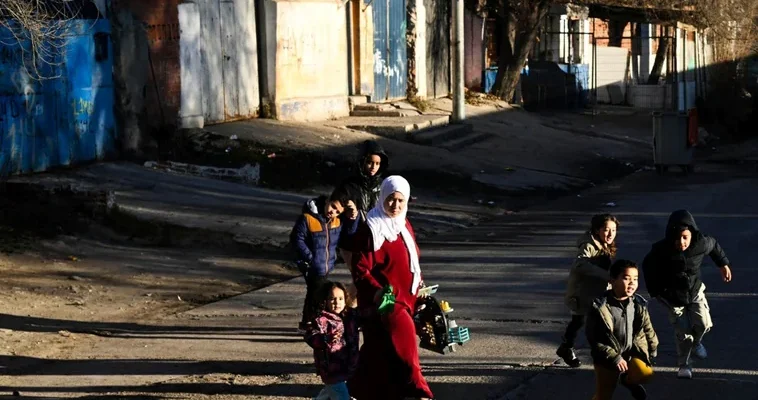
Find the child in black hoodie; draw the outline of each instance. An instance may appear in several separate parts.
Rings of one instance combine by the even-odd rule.
[[[675,327],[679,371],[678,378],[692,379],[691,355],[704,360],[708,355],[702,343],[702,338],[713,326],[705,293],[705,286],[702,281],[700,268],[704,257],[708,255],[720,269],[724,282],[730,282],[732,277],[729,261],[724,251],[715,239],[700,232],[692,215],[686,210],[679,210],[671,214],[667,225],[665,239],[655,243],[643,262],[643,272],[649,294],[663,304],[669,313],[669,319]]]
[[[362,145],[357,162],[357,173],[343,181],[338,189],[347,194],[349,200],[345,206],[345,211],[342,217],[343,223],[348,224],[355,220],[356,226],[366,220],[366,215],[377,203],[381,185],[389,165],[388,156],[380,144],[372,140],[367,140]],[[352,256],[354,249],[353,236],[349,233],[342,236],[339,244],[340,254],[345,263],[351,268]],[[357,298],[354,285],[349,285],[347,289],[352,299]],[[357,303],[351,303],[350,307],[357,307]]]

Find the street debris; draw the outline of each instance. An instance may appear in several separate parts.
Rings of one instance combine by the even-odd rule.
[[[618,205],[614,202],[608,202],[604,204],[604,206],[609,207],[615,207]]]
[[[230,138],[230,140],[238,140],[238,136],[235,134],[236,135],[232,135]]]
[[[260,164],[253,165],[247,164],[240,168],[224,168],[208,166],[204,166],[168,161],[164,162],[148,161],[144,163],[144,167],[154,169],[170,172],[187,174],[197,176],[221,179],[227,179],[257,185],[260,180]]]

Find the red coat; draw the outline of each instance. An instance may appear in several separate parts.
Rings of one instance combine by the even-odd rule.
[[[396,299],[396,306],[406,307],[411,314],[415,306],[416,296],[410,292],[413,281],[413,275],[410,269],[410,256],[400,233],[395,241],[391,242],[385,241],[380,248],[373,251],[366,251],[373,248],[373,239],[369,226],[363,223],[356,234],[356,245],[360,250],[353,258],[353,277],[358,293],[358,304],[362,309],[366,306],[375,308],[374,299],[376,292],[388,284],[393,286]],[[406,220],[406,226],[414,239],[413,245],[416,246],[417,252],[420,256],[413,229],[410,222]]]
[[[367,225],[363,224],[356,235],[356,243],[361,250],[352,258],[353,277],[358,293],[358,306],[366,318],[363,324],[363,332],[364,342],[361,348],[356,373],[348,382],[350,394],[358,400],[402,400],[406,398],[430,398],[434,397],[422,373],[419,358],[415,327],[412,315],[415,307],[416,297],[411,291],[413,276],[410,269],[410,256],[401,235],[393,242],[385,241],[379,249],[373,249],[372,235]],[[396,299],[394,310],[386,315],[379,316],[374,298],[378,290],[382,289],[387,283],[393,286]],[[406,220],[406,226],[416,241],[411,225]]]

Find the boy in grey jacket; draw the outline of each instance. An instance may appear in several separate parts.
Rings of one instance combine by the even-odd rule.
[[[610,268],[610,280],[612,289],[596,299],[592,308],[587,315],[587,338],[590,345],[596,378],[596,390],[593,400],[611,400],[618,382],[628,389],[635,400],[647,400],[647,393],[643,386],[653,375],[652,361],[656,356],[659,342],[653,328],[645,299],[637,294],[639,271],[636,263],[626,260],[618,260]]]

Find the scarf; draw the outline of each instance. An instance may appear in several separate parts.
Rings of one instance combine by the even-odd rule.
[[[420,284],[421,280],[421,272],[416,244],[411,234],[406,225],[407,204],[410,199],[410,186],[407,180],[400,176],[395,175],[387,178],[382,182],[379,199],[375,207],[368,213],[367,222],[372,234],[373,240],[374,251],[378,250],[385,241],[394,242],[401,235],[409,254],[410,262],[410,270],[413,275],[413,282],[409,292],[415,295]],[[406,201],[405,206],[401,214],[394,218],[387,215],[384,209],[384,201],[391,195],[397,192],[401,193],[404,197]]]

